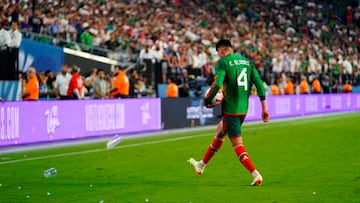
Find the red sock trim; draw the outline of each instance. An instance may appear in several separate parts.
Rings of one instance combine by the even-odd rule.
[[[234,150],[239,160],[242,164],[250,173],[254,171],[256,169],[253,164],[248,155],[247,151],[245,149],[243,144],[239,144],[234,147]]]
[[[210,145],[207,149],[202,160],[205,164],[207,164],[217,151],[221,148],[224,141],[224,138],[216,137],[215,137]]]

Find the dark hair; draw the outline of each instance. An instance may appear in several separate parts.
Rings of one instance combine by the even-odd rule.
[[[216,50],[217,52],[219,48],[224,47],[231,47],[232,49],[232,45],[230,41],[231,40],[224,39],[219,40],[216,44]]]
[[[46,75],[52,72],[49,68],[48,70],[45,71],[45,75]]]
[[[125,68],[120,65],[115,65],[114,68],[118,68],[120,70],[124,70]]]
[[[98,69],[97,72],[98,75],[99,73],[100,72],[104,72],[105,74],[105,70],[103,69]]]
[[[169,77],[170,82],[175,83],[175,77],[171,76],[172,77]]]

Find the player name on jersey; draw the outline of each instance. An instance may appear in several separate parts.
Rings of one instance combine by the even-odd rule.
[[[240,65],[245,65],[250,66],[250,65],[249,61],[245,60],[238,60],[234,59],[236,60],[229,61],[229,65],[231,66]]]

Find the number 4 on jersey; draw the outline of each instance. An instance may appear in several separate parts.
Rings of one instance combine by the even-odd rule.
[[[238,86],[243,86],[245,91],[249,90],[248,89],[247,74],[247,69],[245,68],[243,68],[240,74],[237,79]]]

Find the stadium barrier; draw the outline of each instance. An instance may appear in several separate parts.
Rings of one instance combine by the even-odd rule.
[[[268,108],[270,115],[271,119],[278,118],[295,117],[307,115],[328,113],[335,112],[356,111],[360,110],[360,94],[310,94],[306,95],[295,95],[273,96],[268,96],[267,99]],[[246,119],[249,120],[261,120],[261,110],[259,98],[255,96],[251,96],[250,98],[248,111]]]
[[[76,100],[58,101],[54,100],[44,101],[10,102],[0,102],[0,146],[5,146],[78,139],[118,134],[130,136],[136,133],[169,129],[216,124],[221,118],[221,105],[210,109],[203,107],[203,98],[178,98],[174,99],[166,98],[138,98],[134,99],[85,100],[74,101]],[[360,110],[360,94],[316,94],[311,95],[269,96],[267,100],[271,119],[303,116],[307,115]],[[249,102],[249,108],[246,120],[260,120],[261,112],[259,97],[251,96]]]
[[[214,108],[208,108],[204,107],[202,98],[161,98],[161,109],[162,125],[163,129],[171,129],[187,127],[198,126],[211,125],[216,124],[220,120],[221,116],[221,106],[219,105]]]
[[[99,136],[119,134],[129,135],[140,132],[161,130],[160,99],[156,98],[149,98],[147,99],[120,99],[98,100],[81,100],[77,101],[73,100],[61,101],[38,101],[16,102],[6,102],[0,103],[0,146],[4,146],[25,144],[85,138]]]
[[[356,111],[360,110],[360,94],[311,94],[307,95],[295,95],[273,96],[268,96],[267,98],[268,108],[271,119],[305,116],[305,115],[320,114],[333,112]],[[162,125],[164,129],[169,129],[216,124],[221,119],[221,107],[219,106],[213,109],[204,108],[202,98],[178,98],[174,99],[166,98],[162,98],[161,105]],[[261,120],[261,108],[259,98],[256,96],[250,96],[249,101],[249,106],[246,120],[251,121]]]

